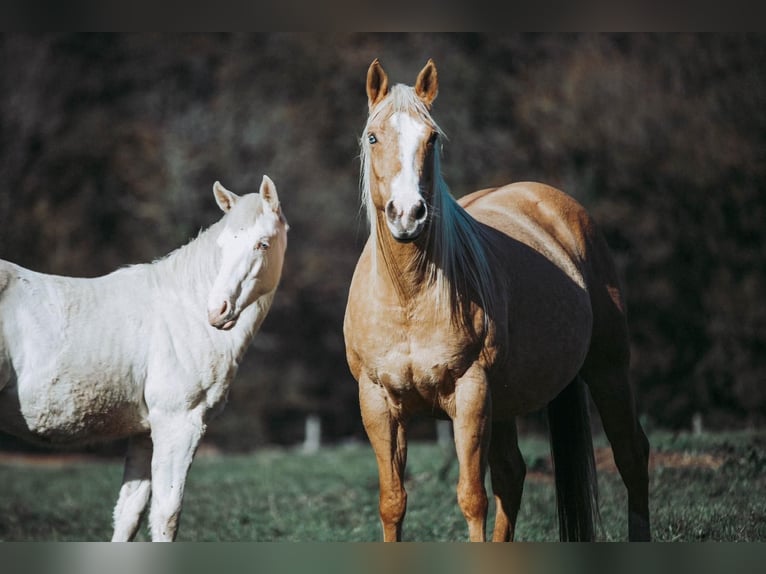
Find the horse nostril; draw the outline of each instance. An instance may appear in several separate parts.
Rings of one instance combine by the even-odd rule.
[[[426,218],[427,210],[426,205],[424,201],[420,200],[417,204],[414,209],[413,215],[416,221],[420,221]]]
[[[221,317],[228,315],[230,304],[228,300],[225,300],[222,305],[220,309],[219,313]]]
[[[389,200],[386,204],[385,208],[385,212],[388,219],[393,221],[396,217],[397,214],[396,211],[393,200]]]

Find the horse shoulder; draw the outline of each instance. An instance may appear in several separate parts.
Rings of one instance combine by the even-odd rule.
[[[366,313],[366,305],[369,298],[364,294],[369,291],[369,283],[372,279],[371,275],[372,271],[371,251],[370,242],[368,241],[364,248],[355,268],[350,284],[344,320],[344,334],[349,341],[355,333],[358,327],[357,323],[360,323],[360,317]]]
[[[152,417],[195,411],[217,413],[225,405],[230,385],[238,369],[239,359],[243,351],[238,349],[239,345],[229,341],[235,334],[216,331],[207,324],[204,314],[184,312],[190,308],[176,299],[174,305],[164,305],[153,319],[152,340],[146,351],[146,365],[145,400]]]
[[[406,354],[404,350],[411,334],[411,330],[407,323],[407,314],[394,287],[374,274],[375,263],[370,242],[368,242],[359,259],[351,281],[343,326],[347,363],[354,378],[358,381],[365,372],[369,375],[382,365],[388,362],[390,355],[401,355]],[[388,349],[387,353],[380,355],[380,349]],[[382,261],[378,261],[377,265],[383,265]]]

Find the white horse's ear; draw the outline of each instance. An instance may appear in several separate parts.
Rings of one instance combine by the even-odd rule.
[[[383,69],[377,57],[371,64],[368,69],[367,76],[366,90],[368,97],[368,104],[370,109],[388,94],[388,77],[386,73]]]
[[[263,199],[271,208],[274,212],[278,212],[279,208],[279,200],[274,182],[266,175],[264,175],[262,181],[259,192]]]
[[[228,190],[218,181],[216,181],[213,186],[213,190],[216,201],[221,210],[228,213],[240,197],[239,196]]]
[[[429,59],[427,63],[418,75],[415,86],[415,91],[419,98],[430,108],[432,102],[436,99],[438,92],[438,80],[436,67],[432,59]]]

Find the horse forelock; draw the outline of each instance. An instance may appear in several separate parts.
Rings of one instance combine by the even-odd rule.
[[[471,297],[483,309],[485,331],[496,306],[487,247],[488,239],[482,226],[467,213],[451,195],[441,173],[440,150],[438,146],[434,153],[432,203],[430,207],[429,224],[426,229],[426,249],[419,252],[414,260],[403,264],[422,270],[427,284],[435,288],[438,305],[449,309],[452,320],[461,324],[466,320]],[[378,263],[379,237],[385,230],[378,229],[376,211],[371,192],[370,171],[370,144],[367,137],[372,125],[397,113],[407,113],[424,123],[439,134],[440,138],[446,137],[412,87],[397,83],[389,94],[370,111],[361,139],[361,161],[360,182],[362,201],[370,228],[374,273]],[[395,263],[385,252],[380,259],[388,272],[395,278],[399,271]]]
[[[223,218],[226,222],[226,226],[233,229],[240,228],[246,228],[252,226],[264,212],[264,204],[263,200],[259,194],[253,193],[241,196],[229,212]]]

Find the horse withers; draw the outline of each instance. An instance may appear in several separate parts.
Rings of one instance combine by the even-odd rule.
[[[597,487],[585,383],[597,407],[628,494],[629,539],[649,540],[648,481],[648,442],[638,420],[633,392],[628,381],[629,345],[625,306],[608,246],[584,208],[563,192],[539,183],[524,182],[474,192],[456,201],[450,194],[439,169],[442,132],[429,113],[438,91],[437,69],[431,60],[420,72],[414,86],[392,85],[377,59],[369,67],[366,86],[369,114],[361,140],[362,198],[371,229],[351,282],[344,324],[348,366],[358,382],[362,419],[378,463],[380,495],[379,505],[384,541],[400,540],[407,499],[403,478],[407,452],[406,424],[413,414],[452,418],[459,471],[457,498],[472,540],[484,541],[488,503],[484,485],[485,469],[489,466],[496,507],[493,540],[513,540],[526,470],[518,445],[515,417],[548,406],[561,539],[592,540],[597,519]]]
[[[47,446],[72,445],[130,437],[122,485],[114,512],[113,541],[133,540],[151,496],[150,523],[152,541],[170,541],[176,537],[186,477],[209,418],[223,408],[239,362],[269,310],[282,273],[288,228],[273,182],[264,175],[259,192],[238,196],[216,182],[212,189],[224,216],[192,241],[154,263],[129,266],[97,278],[75,278],[41,274],[0,259],[0,430]]]

